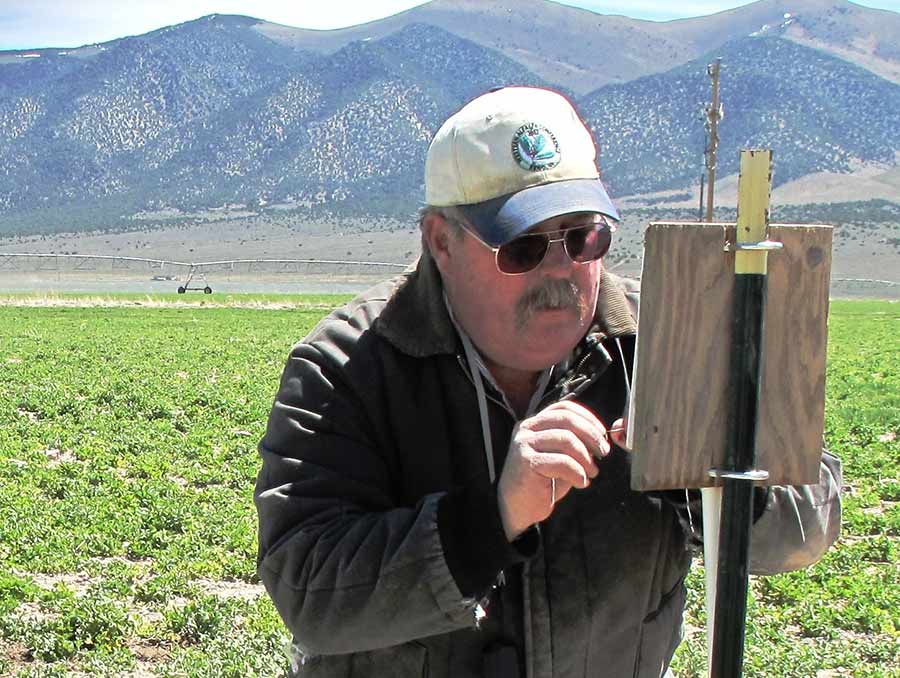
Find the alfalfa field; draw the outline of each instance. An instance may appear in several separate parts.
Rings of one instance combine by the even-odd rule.
[[[285,670],[288,636],[255,576],[256,528],[252,491],[259,464],[256,450],[288,350],[341,298],[249,296],[179,299],[173,296],[41,297],[18,295],[0,301],[0,676],[278,676]],[[818,565],[787,575],[754,579],[749,610],[746,675],[828,678],[840,676],[900,677],[900,303],[835,301],[831,305],[825,443],[845,462],[844,527],[839,542]],[[706,675],[701,558],[691,576],[685,640],[675,660],[680,678]]]

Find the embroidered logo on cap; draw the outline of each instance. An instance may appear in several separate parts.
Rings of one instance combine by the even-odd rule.
[[[524,169],[530,171],[540,171],[552,169],[558,165],[561,159],[559,145],[554,135],[546,127],[533,123],[524,124],[515,132],[512,142],[512,154],[519,165]]]

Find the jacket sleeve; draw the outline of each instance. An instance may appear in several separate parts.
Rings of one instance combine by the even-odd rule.
[[[438,528],[438,507],[443,493],[426,495],[414,506],[400,506],[396,500],[395,478],[387,454],[376,445],[355,385],[350,387],[334,355],[326,355],[331,345],[297,344],[289,358],[260,448],[262,466],[254,495],[259,517],[258,573],[299,648],[306,654],[333,654],[370,650],[472,625],[474,601],[463,597],[447,565]]]
[[[819,482],[812,485],[756,487],[754,494],[754,509],[750,551],[750,572],[759,575],[774,574],[804,568],[818,561],[839,536],[841,524],[841,502],[842,472],[840,459],[823,450]],[[702,511],[700,490],[671,490],[657,493],[676,510],[681,524],[694,544],[702,543]]]
[[[840,459],[824,450],[820,470],[819,484],[796,486],[772,486],[767,494],[764,507],[752,528],[750,554],[750,571],[755,574],[773,574],[803,568],[818,561],[839,536],[841,523],[841,508],[840,493],[842,485],[842,472]]]

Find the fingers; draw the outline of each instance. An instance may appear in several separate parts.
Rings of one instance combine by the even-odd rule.
[[[599,470],[591,453],[579,437],[574,432],[564,429],[555,428],[546,430],[531,431],[526,440],[531,452],[527,457],[529,465],[534,472],[546,478],[559,478],[579,488],[586,487],[590,479],[596,476]]]
[[[595,459],[604,457],[611,450],[605,426],[590,410],[577,403],[566,401],[554,404],[533,416],[518,423],[514,430],[498,484],[498,506],[507,538],[512,540],[531,525],[544,520],[552,514],[554,507],[573,488],[585,488],[599,472]]]
[[[592,422],[599,423],[602,427],[602,424],[593,412],[582,404],[573,400],[562,400],[550,404],[531,418],[544,414],[552,413],[558,411],[566,412],[583,418],[588,422]]]
[[[521,423],[521,427],[536,431],[555,429],[572,431],[592,454],[598,458],[604,458],[611,450],[605,426],[589,409],[572,401],[562,401],[553,404]]]

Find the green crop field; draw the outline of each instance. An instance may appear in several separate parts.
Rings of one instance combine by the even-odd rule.
[[[175,298],[132,295],[112,298],[6,297],[0,304],[0,675],[278,676],[284,668],[287,635],[255,577],[255,513],[251,496],[258,464],[256,449],[288,350],[339,298],[256,297]],[[826,440],[845,463],[844,528],[839,544],[820,563],[804,571],[753,580],[745,675],[829,678],[835,676],[900,676],[900,353],[900,304],[883,302],[834,302],[831,307]],[[686,636],[675,665],[679,677],[706,675],[702,572],[699,561],[691,576]]]

